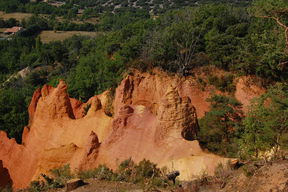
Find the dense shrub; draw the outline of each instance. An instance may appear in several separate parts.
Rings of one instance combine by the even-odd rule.
[[[66,182],[74,177],[72,173],[71,172],[70,167],[68,164],[61,167],[54,169],[50,170],[50,171],[53,176],[54,183],[57,183],[63,186],[64,184],[65,186]]]
[[[141,161],[137,164],[133,162],[131,158],[121,162],[117,170],[113,171],[104,165],[99,166],[95,169],[84,171],[78,172],[78,176],[83,179],[95,178],[100,180],[117,181],[132,182],[130,183],[140,184],[147,187],[148,186],[166,187],[170,185],[166,177],[155,164],[150,161],[145,159]]]
[[[91,170],[83,171],[79,172],[78,174],[79,178],[84,179],[95,178],[101,180],[105,180],[112,181],[114,177],[114,175],[113,171],[106,166],[104,165],[100,165],[96,168]]]
[[[65,166],[54,169],[50,170],[50,172],[52,175],[52,177],[48,176],[49,175],[41,174],[41,177],[43,177],[39,180],[35,180],[30,183],[30,187],[28,189],[29,192],[38,192],[47,191],[51,189],[59,188],[63,188],[68,180],[72,179],[75,176],[71,174],[70,166],[68,165],[63,165]]]
[[[221,155],[234,157],[238,155],[237,153],[239,148],[238,147],[237,139],[242,130],[241,127],[241,123],[242,113],[240,108],[241,104],[233,98],[225,96],[219,95],[215,95],[207,100],[211,103],[210,111],[206,113],[204,117],[199,120],[200,129],[199,138],[200,141],[203,146],[211,151]]]
[[[275,156],[280,152],[280,147],[283,151],[288,149],[287,139],[288,133],[288,123],[287,119],[288,109],[288,86],[285,82],[284,84],[279,83],[268,89],[267,93],[256,99],[252,105],[247,115],[243,121],[244,127],[244,131],[240,139],[240,144],[241,154],[243,158],[262,158],[262,157],[271,159]],[[265,157],[264,153],[267,151],[271,151],[269,157]]]
[[[215,86],[218,89],[222,91],[230,92],[234,92],[236,88],[235,89],[235,85],[233,81],[234,80],[234,76],[232,74],[221,76],[222,77],[214,76],[212,73],[208,78],[208,83]]]

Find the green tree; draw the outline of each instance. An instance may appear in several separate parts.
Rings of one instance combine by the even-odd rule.
[[[69,89],[68,90],[71,95],[82,100],[86,100],[96,94],[98,94],[107,89],[116,86],[121,78],[121,75],[124,69],[123,59],[119,55],[115,55],[114,59],[110,59],[104,54],[100,52],[95,52],[97,53],[92,53],[86,56],[81,58],[78,65],[72,70],[68,76],[67,80],[69,85]]]
[[[151,31],[143,50],[143,58],[154,64],[154,66],[159,66],[165,70],[179,73],[183,75],[188,74],[192,68],[206,64],[212,64],[227,70],[234,69],[238,62],[239,58],[239,48],[243,39],[247,35],[248,31],[249,16],[244,8],[237,8],[223,4],[210,4],[203,6],[195,7],[172,11],[159,18],[158,23],[154,30]],[[204,55],[209,58],[208,62],[200,62]]]
[[[8,135],[11,138],[16,138],[17,142],[21,143],[21,137],[23,129],[28,123],[28,118],[29,120],[27,108],[32,94],[32,90],[31,87],[27,86],[26,88],[16,88],[0,89],[0,130],[4,130]]]
[[[288,4],[287,0],[276,0],[278,1],[270,0],[257,0],[253,2],[252,11],[256,17],[265,18],[274,20],[279,27],[284,31],[285,37],[286,48],[288,52]]]
[[[288,39],[288,24],[287,9],[288,4],[286,0],[279,0],[275,1],[271,0],[258,0],[253,2],[250,11],[252,18],[249,27],[249,34],[245,38],[239,51],[239,61],[238,69],[247,73],[252,73],[270,80],[286,80],[287,78],[288,51],[287,47]]]
[[[259,98],[252,104],[249,112],[245,118],[243,122],[244,126],[244,132],[240,140],[240,144],[243,155],[253,156],[258,157],[260,151],[267,151],[273,147],[287,149],[288,147],[287,141],[288,131],[288,85],[279,83],[270,88],[267,93]]]
[[[238,132],[240,132],[239,125],[241,121],[242,112],[241,109],[241,104],[237,101],[234,98],[220,95],[215,95],[210,98],[206,100],[211,103],[210,111],[206,113],[204,117],[199,120],[200,130],[199,136],[200,138],[200,142],[207,148],[211,151],[221,155],[230,156],[235,156],[238,148],[237,143]]]

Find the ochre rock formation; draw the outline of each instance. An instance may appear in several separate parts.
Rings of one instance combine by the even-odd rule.
[[[181,170],[180,179],[187,180],[205,172],[212,174],[219,163],[226,163],[227,159],[203,151],[196,140],[198,128],[197,116],[202,117],[209,109],[209,103],[205,100],[214,93],[215,89],[201,89],[196,80],[191,77],[184,78],[175,76],[171,76],[163,72],[159,72],[155,74],[135,72],[124,79],[116,90],[115,99],[111,100],[109,91],[93,97],[84,103],[68,97],[67,86],[62,80],[56,88],[46,85],[41,89],[36,90],[33,96],[28,110],[30,117],[29,124],[24,128],[22,144],[17,144],[14,139],[9,139],[5,133],[0,131],[0,159],[9,172],[14,188],[26,188],[32,180],[37,179],[41,173],[49,174],[49,170],[68,164],[75,171],[93,168],[103,163],[115,169],[121,161],[131,157],[136,162],[147,158],[160,166],[164,165],[171,169]],[[244,96],[248,92],[236,90],[239,101],[243,98],[246,103],[250,96]],[[112,117],[106,112],[111,110],[113,105]]]

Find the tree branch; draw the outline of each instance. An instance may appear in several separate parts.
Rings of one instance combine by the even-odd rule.
[[[286,66],[288,63],[288,61],[283,61],[285,62],[280,62],[278,65],[278,67],[282,70],[284,70]]]
[[[275,20],[277,24],[285,30],[285,35],[286,49],[288,52],[288,26],[287,26],[283,23],[281,22],[279,17],[267,16],[258,16],[261,18],[267,18]]]

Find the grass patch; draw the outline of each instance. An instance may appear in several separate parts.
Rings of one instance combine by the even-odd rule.
[[[78,31],[42,31],[40,34],[40,38],[43,43],[48,43],[54,41],[62,41],[71,37],[75,35],[86,36],[92,37],[96,37],[99,33],[98,32],[94,32]]]
[[[5,19],[3,20],[7,20],[13,18],[20,22],[24,19],[26,19],[32,16],[32,14],[30,13],[21,13],[17,12],[13,13],[7,13],[0,11],[0,18]]]

